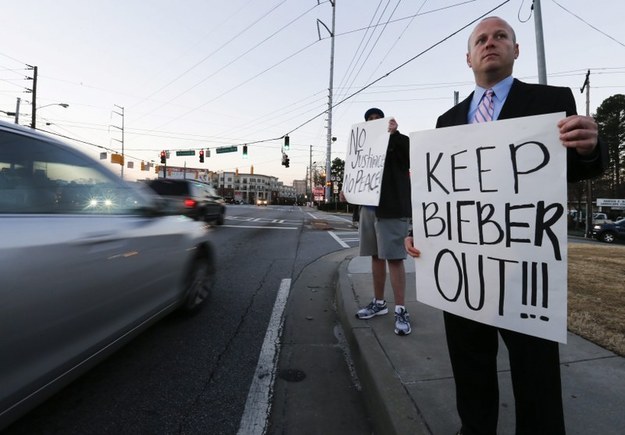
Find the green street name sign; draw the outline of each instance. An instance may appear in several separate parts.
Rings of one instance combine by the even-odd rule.
[[[181,151],[176,151],[176,156],[194,156],[195,154],[195,150],[185,150]]]
[[[237,146],[230,146],[226,147],[220,147],[216,149],[216,153],[221,154],[219,153],[223,153],[236,152],[238,148]]]

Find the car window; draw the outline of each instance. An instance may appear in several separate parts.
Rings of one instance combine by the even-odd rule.
[[[215,190],[212,186],[207,186],[207,194],[211,197],[216,197],[218,196],[216,191]]]
[[[195,182],[189,182],[189,185],[193,193],[193,197],[205,198],[207,194],[204,184]]]
[[[188,195],[189,188],[187,183],[173,180],[162,180],[153,180],[148,183],[149,187],[151,188],[160,195],[167,196],[181,196]]]
[[[55,143],[0,130],[0,213],[33,213],[126,214],[136,212],[138,208],[147,205],[147,198],[101,168],[96,161],[91,161],[80,154]]]

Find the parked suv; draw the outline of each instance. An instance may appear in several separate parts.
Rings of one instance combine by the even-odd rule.
[[[155,179],[147,181],[148,186],[165,199],[167,209],[171,211],[177,211],[181,214],[188,216],[196,220],[202,220],[208,222],[213,222],[220,226],[224,223],[225,209],[225,204],[222,198],[218,196],[214,188],[209,184],[195,180],[177,179]]]

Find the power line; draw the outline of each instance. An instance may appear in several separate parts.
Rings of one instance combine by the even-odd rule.
[[[402,0],[399,0],[392,12],[389,18],[384,24],[375,41],[373,45],[367,54],[366,58],[364,59],[354,77],[350,83],[350,87],[354,83],[356,79],[360,74],[365,65],[370,57],[373,51],[379,42],[387,27],[390,19],[394,14]],[[390,2],[389,2],[382,13],[378,21],[378,25],[382,17],[385,12]],[[372,32],[366,45],[365,50],[375,33]],[[361,55],[358,60],[359,61],[362,56],[364,49]]]
[[[394,72],[402,68],[413,61],[459,33],[506,4],[510,2],[510,0],[505,0],[497,6],[488,11],[460,28],[432,45],[388,72],[382,76],[366,85],[357,91],[351,94],[334,104],[332,108],[336,107],[351,98],[367,89],[376,83],[387,77]],[[325,111],[320,113],[291,130],[286,134],[289,134],[301,128],[327,112]]]
[[[401,64],[378,78],[334,104],[333,108],[361,93],[386,77],[405,66],[459,33],[488,15],[510,2],[510,0],[506,0],[458,29]],[[251,145],[281,140],[285,135],[276,137],[264,139],[244,141],[232,145]],[[308,120],[287,132],[286,136],[308,124],[319,117],[324,115],[327,111],[324,110]],[[273,68],[288,59],[288,57],[268,69],[258,74],[257,76]],[[307,48],[308,46],[289,56],[289,58],[294,56]],[[168,123],[180,118],[191,112],[191,111],[171,120]],[[196,110],[211,102],[211,100],[192,110]],[[232,88],[223,94],[230,92],[236,88]],[[247,80],[249,81],[256,77],[255,76]],[[316,40],[313,44],[317,42]]]
[[[360,41],[358,47],[357,47],[347,68],[344,76],[339,83],[338,88],[340,89],[345,82],[347,89],[351,86],[346,84],[349,80],[353,72],[356,67],[355,63],[359,61],[365,48],[363,48],[361,52],[361,48],[368,34],[371,29],[375,29],[381,20],[382,14],[375,26],[371,26],[374,20],[382,3],[382,0],[380,0],[377,7],[372,16],[368,26],[364,28],[365,32]],[[361,53],[357,60],[356,59],[359,52]],[[366,44],[371,38],[370,36]]]
[[[372,72],[369,76],[367,80],[371,80],[371,79],[386,59],[390,54],[400,40],[411,25],[416,17],[426,4],[428,0],[423,0],[417,11],[415,15],[406,25],[403,30],[395,40],[390,48],[386,52],[384,56],[380,61],[377,66]],[[399,2],[398,5],[399,7]]]
[[[579,16],[563,6],[555,0],[552,0],[555,4],[582,22],[593,29],[622,46],[625,47],[625,44],[619,41],[593,25],[589,23]]]
[[[216,70],[201,80],[153,110],[146,113],[139,118],[140,119],[158,110],[164,106],[170,103],[199,86],[243,57],[256,49],[261,45],[278,34],[312,10],[318,6],[314,6],[283,26],[267,37],[220,68]],[[186,72],[174,80],[174,81],[186,74]],[[221,49],[214,51],[211,55],[220,50]],[[201,63],[209,57],[207,57],[200,62]],[[279,6],[279,5],[270,11],[271,12]],[[270,13],[268,12],[265,16],[261,17],[263,18]],[[166,86],[174,82],[172,81]],[[215,98],[225,95],[223,94]],[[248,30],[251,26],[245,29]],[[229,41],[230,43],[234,38]]]
[[[272,12],[282,5],[286,0],[274,7],[250,25],[237,34],[217,49],[189,68],[172,80],[140,101],[138,104],[150,98],[172,84],[203,63],[215,54],[220,51],[240,36],[249,30],[265,18]],[[234,60],[185,90],[153,110],[144,114],[141,118],[156,111],[187,93],[206,81],[241,57],[239,57]],[[254,48],[258,46],[258,43]]]
[[[255,25],[284,3],[285,1],[277,5],[270,10],[226,42],[190,67],[188,68],[176,77],[147,96],[132,107],[134,107],[140,104],[166,88],[200,65],[211,57],[216,54],[240,36],[249,30]],[[222,24],[232,18],[233,14],[226,20]],[[244,8],[242,7],[237,12]]]
[[[466,4],[475,2],[477,0],[466,0],[458,3],[420,13],[418,13],[408,16],[389,21],[381,25],[390,24],[406,20],[410,20],[417,16],[430,14],[433,13],[449,9]],[[337,33],[336,36],[342,36],[362,31],[367,29],[371,27],[377,27],[378,25],[355,29],[345,32],[341,33]],[[322,39],[327,39],[326,37]]]

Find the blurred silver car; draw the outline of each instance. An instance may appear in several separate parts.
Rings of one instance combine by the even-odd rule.
[[[119,347],[137,333],[176,308],[194,312],[209,295],[214,275],[214,254],[205,225],[183,216],[169,216],[163,213],[160,198],[145,187],[125,183],[115,174],[84,154],[61,142],[26,128],[0,121],[0,430]]]

